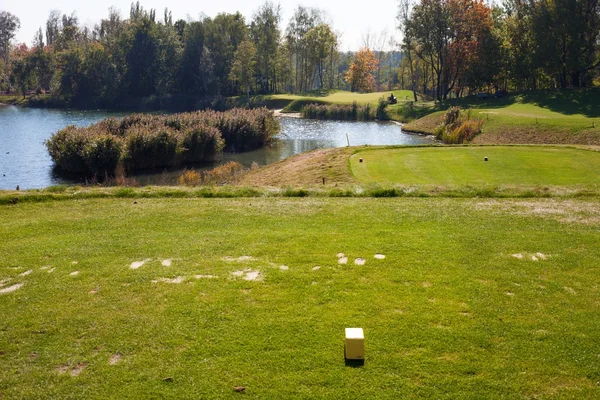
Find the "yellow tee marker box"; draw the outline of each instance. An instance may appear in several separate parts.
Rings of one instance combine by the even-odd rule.
[[[345,358],[349,360],[364,360],[364,334],[362,328],[345,328]]]

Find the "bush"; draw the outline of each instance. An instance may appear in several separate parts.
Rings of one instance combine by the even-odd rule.
[[[377,119],[382,121],[384,120],[388,120],[389,118],[386,111],[387,107],[389,104],[388,100],[384,97],[382,96],[378,101],[378,103],[376,113],[376,117]]]
[[[433,130],[436,138],[447,144],[460,144],[471,141],[480,133],[481,133],[484,121],[481,119],[476,119],[472,118],[470,109],[466,113],[461,111],[459,107],[452,107],[447,110],[442,119],[442,123]]]

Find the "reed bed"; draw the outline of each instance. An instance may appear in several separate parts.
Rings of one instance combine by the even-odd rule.
[[[279,125],[271,111],[264,108],[252,110],[236,109],[224,112],[208,111],[167,115],[134,114],[121,119],[109,118],[87,127],[70,126],[54,134],[46,143],[49,152],[56,165],[62,170],[89,175],[103,175],[114,176],[117,169],[122,167],[129,172],[141,169],[167,167],[213,161],[224,151],[231,152],[249,151],[263,146],[273,139],[279,131]]]

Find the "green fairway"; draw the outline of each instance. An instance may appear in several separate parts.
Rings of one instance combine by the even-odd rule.
[[[120,399],[127,398],[236,398],[233,386],[246,386],[245,396],[258,399],[305,398],[450,398],[600,398],[600,320],[597,313],[600,306],[600,203],[596,200],[359,199],[254,199],[118,199],[72,200],[0,206],[0,398]],[[344,365],[343,336],[345,327],[364,327],[366,339],[366,364],[361,368]],[[348,256],[348,264],[339,264],[337,254]],[[358,257],[366,259],[363,266],[353,264]]]
[[[360,93],[344,91],[337,91],[321,96],[309,95],[295,95],[289,94],[273,95],[272,99],[289,100],[314,100],[327,103],[336,104],[351,104],[355,101],[360,104],[365,104],[367,103],[376,104],[382,96],[383,97],[388,98],[392,92],[400,101],[412,100],[412,92],[407,90],[394,90],[390,91],[369,93]]]
[[[350,158],[352,172],[357,179],[362,182],[410,184],[459,185],[600,185],[600,152],[571,148],[549,147],[501,146],[486,146],[482,147],[434,147],[378,149],[359,151]],[[365,162],[359,163],[361,157]],[[489,161],[483,161],[487,156]]]

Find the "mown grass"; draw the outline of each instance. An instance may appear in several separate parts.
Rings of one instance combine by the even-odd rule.
[[[580,89],[578,90],[550,91],[541,91],[529,93],[522,93],[499,99],[478,100],[474,97],[449,101],[443,104],[431,105],[425,109],[431,113],[406,125],[404,129],[408,131],[431,134],[440,123],[444,110],[451,106],[473,109],[473,116],[484,120],[483,133],[474,139],[474,143],[545,143],[600,144],[600,89]]]
[[[350,159],[352,172],[359,181],[366,182],[418,185],[556,185],[566,186],[581,185],[600,186],[600,152],[574,148],[543,146],[460,146],[456,147],[434,147],[379,149],[358,151]]]
[[[361,105],[369,104],[376,107],[381,97],[388,98],[392,92],[398,98],[399,104],[390,106],[390,112],[395,113],[397,108],[412,98],[412,91],[397,90],[391,91],[368,93],[360,93],[344,91],[337,91],[318,93],[312,93],[296,95],[290,94],[271,95],[271,100],[284,101],[290,102],[283,108],[284,112],[295,113],[301,112],[304,107],[311,104],[326,105],[334,104],[345,105],[350,105],[355,102]]]
[[[519,200],[510,201],[395,199],[286,199],[218,200],[160,199],[97,199],[0,207],[0,279],[24,285],[14,292],[0,295],[0,392],[3,398],[234,398],[233,386],[244,386],[249,398],[594,398],[600,396],[600,374],[597,312],[600,301],[598,274],[600,202],[594,201]],[[343,329],[352,326],[366,329],[366,363],[361,369],[345,366],[343,358]],[[244,281],[231,274],[246,268],[259,271],[263,281]],[[253,256],[255,261],[225,261],[227,257]],[[351,258],[348,265],[337,264],[339,251]],[[151,281],[182,276],[181,284]],[[138,269],[129,269],[132,262],[151,259]],[[365,266],[352,265],[355,257],[365,257]],[[215,275],[218,279],[195,279],[193,275]],[[118,353],[122,357],[112,366],[109,360]],[[171,267],[161,266],[163,259],[172,259]],[[82,369],[78,376],[70,376],[76,366]],[[385,254],[385,260],[375,260],[375,253]]]

